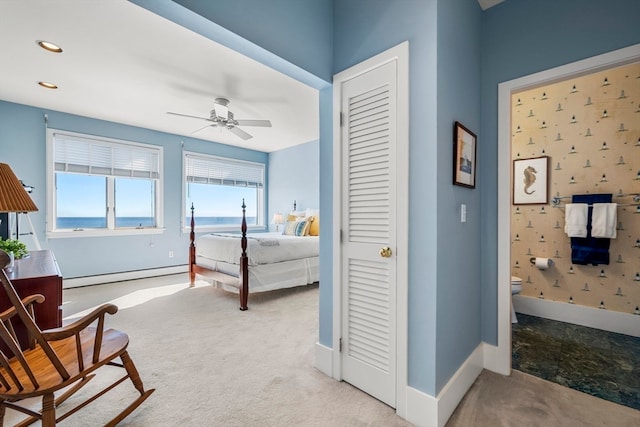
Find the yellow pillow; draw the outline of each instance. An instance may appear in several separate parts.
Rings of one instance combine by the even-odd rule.
[[[304,217],[297,216],[292,214],[288,214],[287,217],[287,222],[293,222],[298,221],[304,219]]]
[[[313,236],[319,236],[320,224],[319,215],[313,217],[309,217],[306,219],[311,219],[311,224],[309,228],[308,235]]]

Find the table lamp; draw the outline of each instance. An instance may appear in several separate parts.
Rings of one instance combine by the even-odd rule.
[[[284,223],[283,213],[275,213],[272,220],[272,223],[276,224],[276,232],[280,231],[279,230],[279,225]]]
[[[18,179],[11,169],[8,164],[0,163],[0,238],[7,239],[10,237],[8,219],[8,213],[12,212],[19,213],[38,211],[37,207],[23,186],[22,182]]]

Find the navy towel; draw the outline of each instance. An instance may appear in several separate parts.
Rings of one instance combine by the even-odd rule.
[[[604,264],[608,265],[610,260],[609,253],[610,239],[606,238],[595,238],[591,236],[593,203],[612,203],[612,194],[588,194],[584,195],[572,195],[572,203],[586,203],[590,205],[588,209],[587,238],[571,237],[571,255],[573,264],[585,265],[590,264],[595,265]]]

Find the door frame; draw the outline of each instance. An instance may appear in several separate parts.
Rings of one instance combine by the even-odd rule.
[[[342,332],[342,305],[341,216],[343,203],[341,186],[342,182],[341,130],[340,121],[342,84],[349,80],[387,63],[395,61],[397,66],[397,157],[396,161],[397,173],[396,189],[397,205],[397,224],[396,261],[397,265],[396,284],[396,413],[406,419],[408,332],[408,244],[409,211],[408,207],[409,179],[409,41],[402,43],[334,75],[333,84],[333,222],[332,233],[333,259],[333,361],[333,377],[337,380],[342,380],[342,366],[340,350],[340,340]]]
[[[485,357],[485,367],[493,371],[506,375],[511,374],[511,325],[510,315],[511,293],[511,244],[510,240],[511,230],[511,202],[510,175],[512,170],[511,157],[511,135],[510,118],[512,93],[544,85],[636,61],[640,59],[640,44],[630,46],[540,72],[498,84],[498,237],[498,271],[497,278],[498,302],[497,306],[498,346],[495,353]]]

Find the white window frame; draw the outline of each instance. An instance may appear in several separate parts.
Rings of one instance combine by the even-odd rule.
[[[254,167],[259,167],[262,171],[262,179],[261,183],[262,187],[258,189],[260,193],[257,202],[256,217],[259,224],[247,224],[248,230],[262,230],[266,229],[265,220],[266,178],[266,165],[263,163],[243,160],[188,151],[183,151],[182,191],[182,211],[183,231],[190,232],[190,224],[191,212],[190,207],[186,207],[187,196],[186,192],[187,178],[187,156],[195,157],[210,162],[221,161],[227,163],[235,163],[239,165],[245,164]],[[202,232],[235,231],[240,231],[240,225],[223,225],[215,226],[213,225],[199,226],[196,220],[195,227],[195,232]],[[242,213],[239,200],[238,207],[238,215]],[[194,210],[197,217],[197,205]]]
[[[46,136],[47,182],[47,205],[47,227],[46,232],[47,238],[67,238],[135,235],[160,234],[164,232],[164,213],[163,209],[164,179],[163,169],[164,165],[163,154],[163,147],[154,145],[97,136],[48,128]],[[57,217],[55,174],[55,135],[70,137],[76,139],[108,145],[120,145],[158,152],[158,172],[157,185],[155,191],[155,213],[156,227],[137,227],[115,228],[115,221],[113,215],[107,215],[107,228],[71,230],[65,229],[56,229],[56,215]],[[107,186],[107,199],[108,207],[112,208],[114,203],[113,182],[109,180]]]

